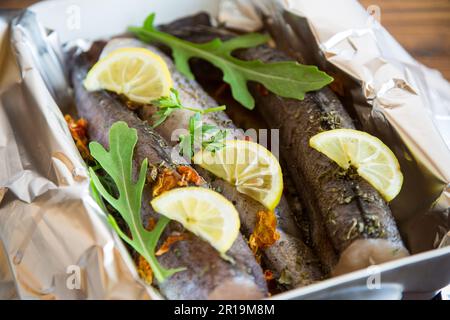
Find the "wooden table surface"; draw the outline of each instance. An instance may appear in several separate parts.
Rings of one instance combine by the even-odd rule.
[[[378,5],[381,10],[381,24],[403,45],[406,50],[422,63],[430,67],[435,68],[441,71],[447,80],[450,80],[450,0],[360,0],[361,4],[366,7],[370,5]]]
[[[372,5],[376,5],[380,7],[381,11],[381,22],[406,49],[418,60],[428,66],[440,70],[447,79],[450,80],[450,0],[360,0],[361,4],[365,7]],[[0,0],[0,8],[23,8],[37,1],[38,0]]]

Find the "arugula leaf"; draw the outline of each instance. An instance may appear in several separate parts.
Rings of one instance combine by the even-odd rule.
[[[161,98],[151,102],[153,105],[159,108],[159,109],[152,117],[154,121],[153,128],[155,128],[164,122],[171,113],[178,109],[183,109],[188,110],[202,114],[210,113],[211,112],[222,111],[226,109],[226,106],[221,106],[204,109],[200,109],[189,107],[182,105],[180,100],[178,90],[171,88],[169,96]]]
[[[249,110],[254,108],[255,102],[247,87],[247,81],[254,81],[263,85],[272,92],[280,96],[288,98],[303,99],[306,92],[317,90],[332,82],[333,78],[321,71],[315,66],[308,66],[292,61],[265,63],[258,60],[250,61],[243,61],[232,56],[232,52],[237,49],[254,47],[266,43],[270,37],[265,35],[254,33],[239,36],[224,42],[218,38],[206,43],[198,44],[183,40],[155,29],[153,21],[156,15],[152,14],[147,17],[142,27],[132,27],[128,29],[145,42],[159,42],[172,47],[176,68],[189,79],[195,79],[189,67],[189,59],[194,57],[204,59],[222,70],[224,75],[223,80],[230,84],[233,97]]]
[[[213,152],[220,149],[224,147],[227,134],[226,130],[221,130],[217,127],[213,125],[209,124],[203,124],[200,113],[197,113],[190,117],[189,124],[189,134],[185,135],[180,135],[180,154],[185,157],[190,158],[194,155],[195,150],[198,145],[205,149]]]
[[[94,165],[90,167],[96,174],[102,184],[105,188],[108,193],[113,196],[116,197],[118,196],[118,191],[114,181],[113,180],[105,171],[98,162],[94,159],[92,159],[94,163]],[[92,181],[91,184],[92,186]]]
[[[108,211],[99,192],[95,186],[91,177],[90,187],[91,185],[91,192],[94,199],[100,207],[106,214]]]
[[[120,121],[113,124],[109,133],[109,141],[110,149],[108,153],[98,142],[91,142],[89,146],[92,155],[114,183],[119,196],[117,197],[108,192],[93,168],[89,168],[91,178],[95,197],[99,201],[98,193],[115,209],[116,209],[127,224],[132,237],[127,236],[120,228],[112,215],[108,214],[108,220],[120,237],[146,259],[150,265],[154,273],[157,280],[161,282],[175,273],[184,270],[184,268],[170,269],[166,269],[160,265],[155,256],[155,250],[159,239],[164,229],[170,220],[166,217],[160,216],[154,229],[151,231],[146,230],[142,224],[140,211],[141,209],[141,202],[148,164],[147,159],[142,162],[139,172],[139,178],[135,184],[132,177],[132,164],[133,152],[138,139],[136,130],[128,127],[125,122]]]

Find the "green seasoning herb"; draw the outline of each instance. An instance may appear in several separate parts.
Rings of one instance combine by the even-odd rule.
[[[320,118],[321,128],[324,130],[340,129],[341,127],[341,120],[336,111],[331,111],[327,113],[323,113]]]
[[[213,125],[203,123],[201,117],[200,113],[196,113],[195,115],[191,116],[189,123],[189,133],[185,135],[180,135],[180,154],[185,157],[190,158],[192,157],[195,151],[196,146],[199,145],[204,149],[211,151],[216,151],[224,147],[226,137],[227,133],[226,130],[221,130]]]
[[[379,218],[377,215],[372,215],[366,214],[364,217],[365,224],[364,225],[364,231],[370,236],[376,238],[381,238],[385,236],[383,228]]]
[[[159,42],[172,47],[174,59],[178,70],[190,79],[194,79],[188,63],[189,59],[194,57],[204,59],[222,70],[224,76],[223,80],[231,86],[233,97],[248,109],[254,109],[255,102],[247,87],[247,81],[254,81],[261,84],[270,91],[280,96],[288,98],[303,99],[306,92],[319,89],[332,82],[333,78],[322,72],[315,66],[306,66],[293,61],[289,61],[269,63],[264,63],[258,60],[252,61],[243,61],[232,56],[232,52],[237,49],[254,47],[265,43],[269,40],[268,36],[256,33],[252,33],[237,37],[224,42],[219,39],[215,39],[207,43],[198,44],[183,40],[163,32],[156,30],[153,23],[155,15],[151,14],[147,18],[142,27],[130,27],[129,30],[142,40],[148,42]]]
[[[155,256],[155,249],[158,241],[164,229],[170,220],[164,216],[160,216],[156,225],[152,231],[146,230],[142,224],[140,215],[142,194],[146,178],[148,163],[146,159],[142,162],[139,173],[139,178],[135,184],[132,177],[132,161],[134,149],[138,139],[136,130],[129,128],[125,122],[116,122],[111,128],[109,134],[109,142],[110,150],[106,151],[98,142],[91,142],[89,146],[92,155],[101,167],[109,176],[114,183],[119,196],[115,197],[106,189],[100,179],[92,168],[90,168],[90,174],[96,200],[101,203],[100,195],[119,213],[128,226],[131,237],[127,236],[120,228],[112,215],[108,214],[108,220],[120,237],[148,261],[154,273],[157,280],[161,282],[175,273],[184,270],[184,268],[172,269],[166,269],[160,265]]]
[[[283,269],[278,280],[277,280],[279,284],[285,285],[289,285],[292,284],[292,280],[291,276],[287,273],[286,269]]]
[[[201,117],[201,115],[225,110],[226,106],[221,106],[204,109],[200,109],[184,106],[181,102],[178,91],[172,88],[169,97],[163,97],[151,103],[160,109],[153,115],[154,122],[153,127],[154,128],[162,124],[168,117],[171,113],[178,109],[183,109],[192,111],[197,113],[190,117],[189,123],[188,134],[180,136],[180,154],[188,158],[192,158],[197,144],[202,148],[211,151],[215,151],[223,148],[227,134],[226,130],[221,130],[216,126],[209,124],[203,124]]]
[[[213,112],[221,111],[225,110],[226,106],[221,106],[204,109],[193,108],[185,106],[183,106],[180,100],[178,91],[172,88],[169,96],[161,98],[152,102],[152,104],[158,108],[158,110],[153,116],[153,128],[155,128],[164,122],[168,117],[173,112],[178,109],[183,109],[188,110],[202,114]]]

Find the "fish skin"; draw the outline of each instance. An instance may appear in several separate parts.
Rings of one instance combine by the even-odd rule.
[[[174,231],[180,231],[187,232],[188,236],[186,240],[176,242],[168,252],[157,258],[164,267],[172,268],[184,266],[186,270],[175,274],[159,285],[160,292],[168,299],[255,299],[262,298],[268,295],[266,282],[261,268],[254,258],[253,254],[240,234],[227,253],[236,263],[226,262],[211,245],[183,229],[181,225],[172,220],[167,227],[162,237],[161,241]],[[162,138],[113,96],[105,91],[87,92],[82,84],[88,70],[93,64],[88,62],[94,56],[82,55],[72,61],[71,76],[78,115],[88,120],[88,131],[91,141],[97,141],[106,148],[108,147],[108,132],[113,123],[117,121],[125,121],[129,126],[137,130],[138,138],[133,161],[133,175],[137,174],[136,169],[146,157],[151,165],[172,167],[176,164],[170,155],[171,149]],[[150,206],[151,196],[151,189],[146,185],[143,195],[142,204],[142,222],[148,221],[149,218],[158,216]]]
[[[358,176],[344,177],[338,176],[341,171],[338,165],[319,152],[309,147],[309,139],[319,132],[337,127],[355,129],[354,123],[340,102],[329,88],[324,88],[315,92],[307,93],[304,100],[299,100],[283,98],[265,90],[255,83],[250,83],[249,88],[256,102],[256,109],[272,128],[280,128],[280,150],[303,203],[306,207],[311,225],[311,240],[324,266],[334,274],[346,273],[369,265],[399,258],[409,254],[403,244],[394,219],[388,205],[371,185]],[[232,38],[235,34],[206,25],[204,14],[202,18],[192,17],[161,27],[161,30],[186,40],[199,43],[206,42],[218,37],[224,40]],[[258,60],[269,62],[292,60],[282,52],[264,45],[254,48],[238,50],[234,53],[235,57],[245,60]],[[204,74],[208,75],[208,81],[215,77],[221,77],[221,73],[213,70],[211,66],[198,60],[192,60],[194,74],[200,77]],[[353,251],[362,252],[361,247],[368,249],[353,262],[340,258],[352,256]],[[336,119],[330,123],[329,115]],[[192,21],[200,21],[203,25]]]
[[[284,278],[290,279],[290,283],[283,284],[283,288],[293,288],[308,285],[324,278],[319,261],[311,249],[303,242],[301,232],[295,221],[286,199],[283,196],[275,212],[277,217],[280,239],[269,247],[263,250],[263,262],[274,274],[277,279],[284,273]],[[134,39],[115,39],[107,44],[102,55],[120,47],[145,47],[158,54],[166,61],[173,79],[174,87],[178,92],[184,105],[201,109],[217,106],[217,102],[212,99],[196,81],[190,80],[177,71],[171,59],[156,48]],[[212,176],[209,172],[202,168],[194,165],[199,174],[215,189],[220,191],[228,199],[232,201],[240,215],[241,225],[241,232],[248,238],[251,234],[256,223],[257,211],[266,210],[260,203],[237,191],[235,187],[223,180]],[[155,129],[172,147],[178,143],[178,135],[173,134],[177,129],[188,128],[189,118],[195,113],[188,110],[175,110],[166,121]],[[215,112],[203,115],[203,121],[225,129],[231,129],[228,139],[234,138],[244,139],[244,130],[238,130],[225,112]],[[147,105],[139,110],[140,118],[146,119],[152,124],[152,116],[156,110],[155,106]]]

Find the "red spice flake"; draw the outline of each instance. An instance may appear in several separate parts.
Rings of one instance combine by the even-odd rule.
[[[252,139],[250,136],[244,136],[244,140],[246,141],[250,141],[251,143]]]
[[[87,127],[88,123],[85,119],[81,118],[76,121],[68,114],[64,117],[68,125],[70,132],[79,151],[82,157],[85,161],[92,160],[92,156],[91,156],[88,148],[87,147],[88,143],[87,132]]]
[[[274,274],[271,270],[267,269],[265,270],[264,271],[264,275],[267,285],[269,292],[269,297],[272,296],[272,295],[280,292],[280,289],[276,280]]]
[[[266,281],[269,281],[274,279],[274,276],[272,271],[268,269],[267,269],[265,270],[264,271],[264,276]]]
[[[164,242],[161,246],[156,252],[155,254],[156,256],[160,256],[168,252],[173,244],[179,241],[186,239],[186,237],[184,234],[178,233],[174,233],[166,238]]]

